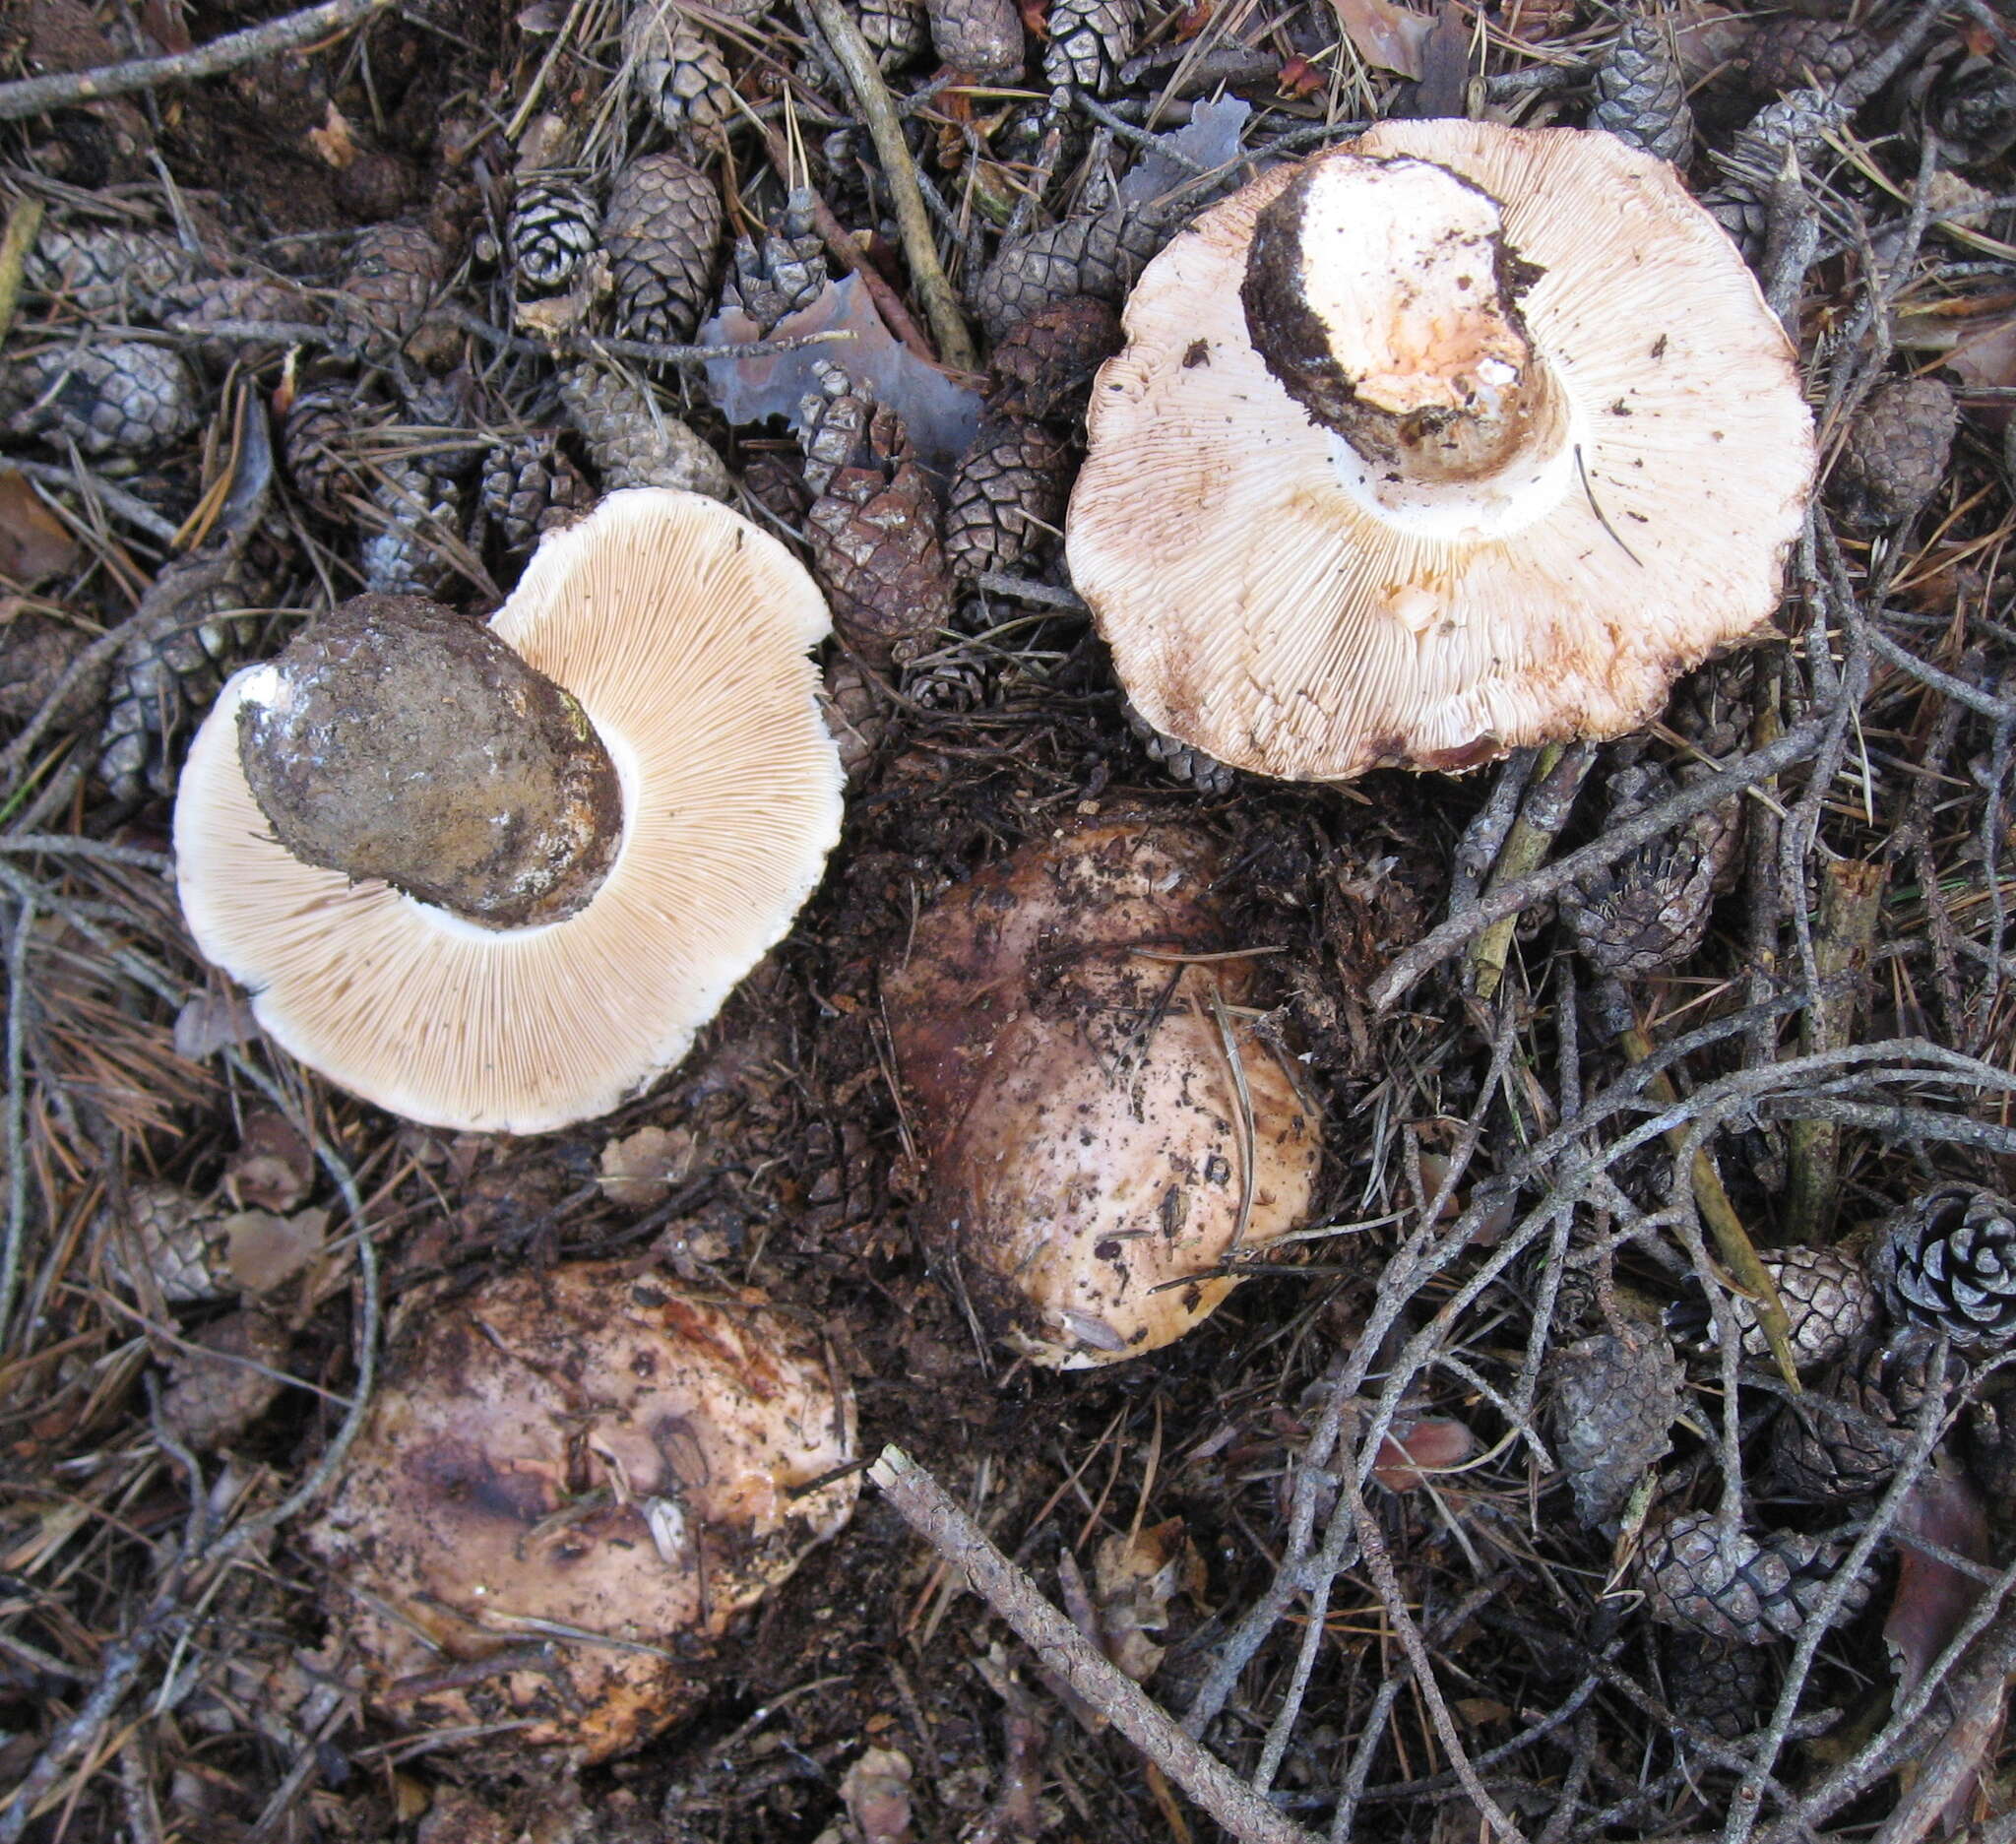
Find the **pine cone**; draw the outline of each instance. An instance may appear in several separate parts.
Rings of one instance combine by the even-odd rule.
[[[729,72],[713,38],[678,11],[672,0],[634,0],[624,21],[623,49],[633,93],[641,106],[673,133],[699,139],[712,136],[733,112]]]
[[[247,1307],[228,1314],[200,1330],[173,1359],[171,1377],[160,1403],[161,1420],[170,1433],[197,1451],[213,1451],[235,1439],[276,1402],[284,1384],[275,1375],[286,1363],[290,1340],[280,1320],[259,1307]]]
[[[259,362],[260,355],[278,349],[234,336],[217,336],[212,330],[220,323],[235,321],[315,324],[323,317],[306,292],[291,283],[255,277],[225,277],[175,285],[159,291],[155,307],[165,327],[196,339],[199,358],[221,370],[244,354],[248,362]]]
[[[1976,64],[1939,95],[1932,120],[1943,151],[1958,164],[1971,167],[2000,159],[2016,147],[2016,74],[1997,64]]]
[[[733,488],[720,457],[684,422],[661,410],[653,396],[621,373],[583,365],[562,374],[559,395],[573,424],[588,445],[590,457],[606,492],[632,486],[673,487],[726,500]]]
[[[911,61],[922,52],[929,38],[927,17],[919,0],[857,0],[856,22],[864,39],[875,53],[878,66],[887,72]]]
[[[1684,167],[1690,158],[1693,141],[1693,122],[1681,74],[1671,54],[1664,27],[1654,18],[1642,13],[1625,15],[1610,50],[1597,68],[1589,127],[1605,131],[1661,159]]]
[[[1052,0],[1047,21],[1049,39],[1042,58],[1045,77],[1052,88],[1071,85],[1096,95],[1104,95],[1113,84],[1120,66],[1132,55],[1138,39],[1143,14],[1142,0]]]
[[[339,310],[351,342],[367,350],[401,345],[412,335],[440,289],[448,270],[447,252],[423,229],[413,224],[380,224],[364,231],[357,241],[348,273],[341,285]]]
[[[688,340],[711,296],[723,216],[717,187],[704,174],[672,154],[662,153],[634,159],[616,178],[602,221],[602,240],[609,257],[615,293],[616,329],[620,337],[665,343]]]
[[[920,661],[904,671],[902,694],[923,710],[960,714],[976,708],[985,701],[986,671],[982,662],[956,648],[941,656]]]
[[[97,1219],[100,1258],[107,1273],[128,1292],[137,1294],[134,1258],[147,1267],[166,1304],[179,1304],[226,1298],[234,1291],[227,1264],[227,1237],[220,1218],[211,1207],[172,1185],[147,1182],[132,1185],[129,1194],[130,1215],[123,1226],[117,1212],[109,1204]]]
[[[568,177],[547,173],[527,180],[518,187],[506,226],[506,240],[517,295],[524,300],[567,292],[573,287],[598,247],[596,209],[584,186]]]
[[[1695,952],[1705,936],[1720,884],[1732,866],[1740,837],[1741,803],[1732,797],[1699,814],[1568,889],[1561,910],[1582,953],[1600,973],[1618,979],[1640,977],[1679,964]],[[1698,761],[1683,764],[1676,773],[1641,760],[1636,745],[1627,745],[1612,754],[1619,765],[1605,778],[1608,824],[1624,821],[1685,785],[1716,772]]]
[[[1770,1653],[1760,1647],[1683,1630],[1668,1633],[1663,1650],[1666,1678],[1672,1713],[1690,1726],[1727,1742],[1735,1742],[1758,1728],[1770,1686]]]
[[[143,305],[175,285],[191,281],[197,272],[197,259],[171,234],[156,230],[116,225],[45,223],[25,262],[24,278],[28,286],[45,294],[61,296],[82,309],[98,310],[124,303]]]
[[[760,337],[766,337],[782,319],[812,304],[826,287],[828,273],[824,245],[813,227],[814,200],[808,187],[791,191],[776,229],[765,234],[760,246],[744,236],[736,241],[731,276],[724,290],[724,306],[737,309],[757,325]]]
[[[88,632],[31,607],[20,607],[0,627],[0,725],[21,724],[37,713],[78,658],[92,643]],[[64,696],[50,720],[59,729],[74,730],[97,718],[110,668],[87,671]]]
[[[1617,1515],[1642,1475],[1670,1450],[1670,1429],[1680,1411],[1681,1368],[1667,1338],[1655,1328],[1631,1326],[1622,1333],[1604,1332],[1567,1347],[1555,1356],[1547,1376],[1547,1415],[1556,1453],[1572,1489],[1577,1516],[1586,1529],[1599,1527]]]
[[[1645,1524],[1636,1560],[1637,1573],[1652,1620],[1718,1639],[1758,1646],[1775,1635],[1796,1639],[1828,1591],[1848,1545],[1796,1532],[1774,1532],[1761,1540],[1746,1531],[1727,1528],[1716,1511],[1657,1512]],[[1840,1612],[1844,1620],[1866,1600],[1869,1585],[1864,1580],[1852,1589]]]
[[[1965,1364],[1950,1359],[1943,1381],[1934,1372],[1935,1340],[1917,1329],[1869,1346],[1831,1371],[1819,1390],[1786,1401],[1773,1428],[1773,1482],[1786,1495],[1825,1504],[1877,1493],[1889,1481],[1904,1446],[1904,1430],[1934,1387],[1942,1397],[1964,1380]]]
[[[1130,288],[1147,263],[1166,243],[1169,228],[1149,217],[1132,215],[1117,203],[1098,215],[1079,217],[1003,242],[976,289],[976,305],[989,336],[999,340],[1018,322],[1067,297],[1082,294],[1116,303]]]
[[[944,528],[946,556],[956,574],[969,580],[991,570],[1012,570],[1057,531],[1068,490],[1068,450],[1065,442],[1032,421],[985,421],[955,470],[948,488]]]
[[[993,387],[988,398],[988,410],[998,416],[1036,420],[1075,420],[1083,412],[1097,372],[1105,359],[1118,351],[1124,341],[1118,315],[1110,304],[1089,295],[1075,295],[1049,304],[1022,319],[996,344],[992,355]]]
[[[1875,53],[1876,43],[1865,31],[1845,21],[1786,15],[1759,24],[1731,61],[1731,73],[1750,94],[1775,96],[1807,86],[1833,87]]]
[[[1795,91],[1764,106],[1735,137],[1728,153],[1714,158],[1724,176],[1720,185],[1703,194],[1701,202],[1752,261],[1759,253],[1769,225],[1766,201],[1791,153],[1804,161],[1827,135],[1845,125],[1851,111],[1834,98],[1831,88],[1806,88]]]
[[[1909,518],[1945,480],[1959,416],[1950,389],[1939,378],[1928,377],[1888,380],[1872,390],[1856,418],[1830,482],[1845,521],[1867,530],[1892,526]]]
[[[202,419],[196,380],[180,357],[167,348],[142,342],[96,341],[79,348],[46,351],[12,361],[12,374],[4,380],[7,397],[25,404],[8,421],[13,432],[24,436],[51,430],[76,442],[87,455],[143,454],[161,448],[195,429]]]
[[[1215,797],[1229,794],[1235,782],[1235,771],[1205,752],[1162,734],[1129,701],[1123,699],[1123,716],[1136,736],[1142,740],[1145,753],[1173,780],[1192,786],[1201,794]]]
[[[1996,1349],[2016,1340],[2016,1208],[1994,1193],[1973,1184],[1953,1183],[1936,1187],[1893,1215],[1880,1234],[1872,1257],[1872,1270],[1893,1314],[1902,1321],[1948,1333],[1963,1349]]]
[[[357,461],[351,413],[355,388],[345,385],[301,391],[290,405],[283,424],[282,451],[284,464],[298,495],[314,510],[334,522],[346,522],[352,515],[354,502],[368,497],[369,484]]]
[[[586,477],[561,449],[553,431],[536,431],[523,434],[487,452],[481,477],[480,497],[481,508],[497,529],[507,549],[514,553],[529,551],[545,535],[573,523],[592,508],[596,496]]]
[[[818,368],[822,395],[807,398],[800,413],[807,483],[816,495],[805,520],[814,570],[832,599],[835,624],[844,639],[872,665],[900,664],[924,650],[953,617],[952,584],[939,539],[939,507],[928,477],[918,467],[900,417],[829,364]]]
[[[944,65],[969,76],[1013,82],[1022,76],[1024,56],[1022,20],[1015,0],[926,0],[929,29],[934,50]]]
[[[400,459],[381,464],[363,519],[366,531],[359,552],[365,591],[370,594],[437,598],[458,573],[443,544],[457,540],[461,523],[460,496],[454,484],[420,459]]]
[[[888,704],[855,662],[844,652],[836,652],[828,665],[820,702],[826,726],[834,739],[850,785],[857,784],[865,773],[888,728]]]
[[[1762,1265],[1772,1277],[1790,1323],[1790,1344],[1795,1361],[1802,1370],[1834,1362],[1876,1321],[1878,1303],[1875,1288],[1859,1264],[1832,1248],[1794,1244],[1762,1257]],[[1676,1306],[1669,1312],[1669,1326],[1678,1335],[1714,1349],[1719,1332],[1713,1315],[1699,1300]],[[1746,1362],[1768,1363],[1771,1351],[1750,1303],[1739,1295],[1731,1297],[1729,1305],[1739,1329],[1739,1354]]]
[[[165,566],[149,596],[158,606],[122,646],[111,676],[109,701],[100,736],[97,772],[118,802],[132,804],[152,795],[165,798],[174,794],[182,749],[243,651],[245,622],[234,615],[254,604],[256,591],[231,564],[192,556]]]

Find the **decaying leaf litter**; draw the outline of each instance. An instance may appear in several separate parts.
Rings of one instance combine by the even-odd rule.
[[[177,13],[42,2],[6,16],[4,644],[8,1209],[0,1284],[0,1833],[835,1838],[1514,1834],[1526,1837],[2003,1833],[2010,1409],[1996,1355],[2010,1313],[2009,590],[2016,46],[1989,6],[1497,10],[906,7],[329,6],[199,45]],[[1383,772],[1326,791],[1239,776],[1131,712],[1063,571],[1055,535],[1112,308],[1177,226],[1260,170],[1387,117],[1601,126],[1684,166],[1794,333],[1828,473],[1769,632],[1683,681],[1659,723],[1622,742],[1528,750],[1462,780]],[[190,733],[226,674],[362,588],[494,608],[541,532],[629,484],[717,492],[802,547],[836,610],[825,698],[849,776],[845,832],[819,894],[669,1078],[604,1121],[520,1141],[402,1125],[280,1055],[185,937],[167,871],[168,808]],[[352,1436],[422,1306],[582,1259],[634,1263],[714,1295],[754,1287],[823,1339],[857,1400],[864,1456],[895,1440],[924,1472],[878,1466],[851,1524],[692,1671],[694,1713],[640,1752],[594,1768],[369,1709],[306,1533],[354,1468]],[[1034,1367],[997,1340],[956,1247],[928,1233],[944,1190],[901,1060],[885,984],[948,890],[1061,832],[1141,818],[1203,829],[1238,983],[1177,964],[1166,990],[1280,1048],[1321,1111],[1325,1159],[1307,1231],[1228,1257],[1250,1279],[1178,1343],[1088,1373]],[[983,1531],[985,1608],[903,1517],[955,1551]]]

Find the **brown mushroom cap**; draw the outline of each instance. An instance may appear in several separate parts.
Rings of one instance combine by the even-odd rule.
[[[735,1618],[792,1572],[809,1550],[846,1526],[859,1492],[855,1473],[805,1490],[855,1459],[854,1402],[814,1336],[763,1304],[711,1298],[669,1276],[611,1261],[500,1277],[446,1306],[426,1302],[424,1336],[395,1340],[392,1367],[329,1507],[306,1540],[331,1570],[331,1613],[369,1666],[371,1697],[405,1722],[510,1727],[512,1745],[568,1744],[596,1760],[632,1749],[688,1711],[705,1689],[693,1673]],[[481,1663],[532,1645],[537,1659]]]
[[[1160,731],[1231,765],[1288,779],[1342,780],[1382,764],[1461,770],[1522,744],[1628,731],[1657,711],[1674,674],[1768,619],[1811,485],[1815,445],[1791,348],[1732,244],[1665,163],[1599,132],[1434,120],[1388,123],[1309,163],[1274,170],[1201,217],[1149,266],[1125,310],[1129,346],[1102,370],[1090,410],[1091,446],[1066,525],[1069,561],[1135,705]],[[1292,394],[1249,334],[1248,255],[1262,212],[1323,161],[1341,170],[1313,195],[1329,262],[1413,260],[1419,290],[1379,269],[1365,286],[1391,312],[1391,347],[1379,349],[1377,317],[1327,270],[1304,314],[1274,317],[1314,340]],[[1479,385],[1521,363],[1518,345],[1530,345],[1529,389],[1487,448],[1504,465],[1434,477],[1319,422],[1304,403],[1381,413],[1409,440],[1478,407]],[[1480,262],[1437,265],[1434,242],[1407,234],[1407,211],[1444,208]],[[1346,162],[1384,182],[1375,234],[1345,235]],[[1501,312],[1418,320],[1420,299],[1445,307],[1468,290],[1500,289]],[[1436,397],[1424,351],[1467,371],[1455,396]],[[1463,204],[1436,204],[1423,164],[1463,180]],[[1498,206],[1500,227],[1475,207],[1478,193]]]
[[[236,720],[245,673],[228,683],[192,745],[174,816],[178,882],[189,928],[204,954],[251,989],[258,1021],[282,1047],[349,1091],[413,1120],[469,1130],[543,1131],[605,1112],[672,1063],[812,893],[840,829],[842,771],[814,700],[819,677],[806,652],[829,632],[827,608],[810,577],[783,545],[715,500],[666,489],[635,489],[607,497],[590,518],[544,541],[491,629],[578,700],[618,768],[624,834],[614,862],[587,905],[558,922],[501,930],[479,926],[390,888],[299,862],[274,840],[240,768]]]

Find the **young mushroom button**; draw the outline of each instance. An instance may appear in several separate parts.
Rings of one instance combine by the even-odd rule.
[[[1385,764],[1457,771],[1532,742],[1626,732],[1657,711],[1674,675],[1768,618],[1812,482],[1815,445],[1791,348],[1734,247],[1665,164],[1603,133],[1438,120],[1389,123],[1297,166],[1275,169],[1203,216],[1147,268],[1124,313],[1128,346],[1103,368],[1089,411],[1090,448],[1066,524],[1070,566],[1135,705],[1162,732],[1233,766],[1289,779],[1342,780]]]
[[[350,1092],[417,1121],[467,1130],[539,1132],[601,1113],[669,1066],[810,896],[839,831],[842,772],[815,703],[817,672],[807,654],[830,628],[817,587],[783,546],[717,501],[664,488],[614,493],[586,520],[546,540],[487,628],[411,598],[363,598],[337,610],[278,658],[232,678],[193,743],[174,813],[179,891],[192,935],[206,956],[251,989],[258,1021],[283,1047]]]

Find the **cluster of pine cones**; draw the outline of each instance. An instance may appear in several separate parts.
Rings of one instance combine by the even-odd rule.
[[[1635,1523],[1630,1575],[1654,1621],[1681,1636],[1689,1664],[1716,1663],[1706,1682],[1744,1686],[1753,1711],[1764,1685],[1762,1668],[1727,1666],[1729,1653],[1799,1635],[1816,1616],[1847,1620],[1868,1600],[1870,1580],[1838,1580],[1849,1538],[1812,1527],[1815,1516],[1844,1526],[1891,1482],[1924,1415],[1954,1419],[1953,1455],[1983,1492],[2000,1498],[2016,1476],[2016,1425],[2005,1429],[1993,1379],[1966,1416],[1960,1414],[1975,1368],[2016,1346],[2016,1205],[1977,1185],[1951,1182],[1928,1190],[1879,1225],[1860,1259],[1836,1247],[1784,1247],[1763,1259],[1789,1320],[1789,1344],[1805,1389],[1782,1396],[1757,1435],[1748,1501],[1793,1509],[1795,1521],[1779,1525],[1732,1513],[1723,1494],[1654,1471],[1672,1451],[1672,1429],[1685,1410],[1686,1367],[1675,1343],[1711,1358],[1724,1332],[1732,1332],[1741,1366],[1769,1367],[1769,1349],[1751,1304],[1736,1296],[1721,1323],[1697,1302],[1658,1313],[1612,1300],[1602,1329],[1557,1351],[1546,1375],[1547,1427],[1581,1524],[1611,1532]],[[1732,1733],[1705,1704],[1693,1717],[1713,1733]]]

